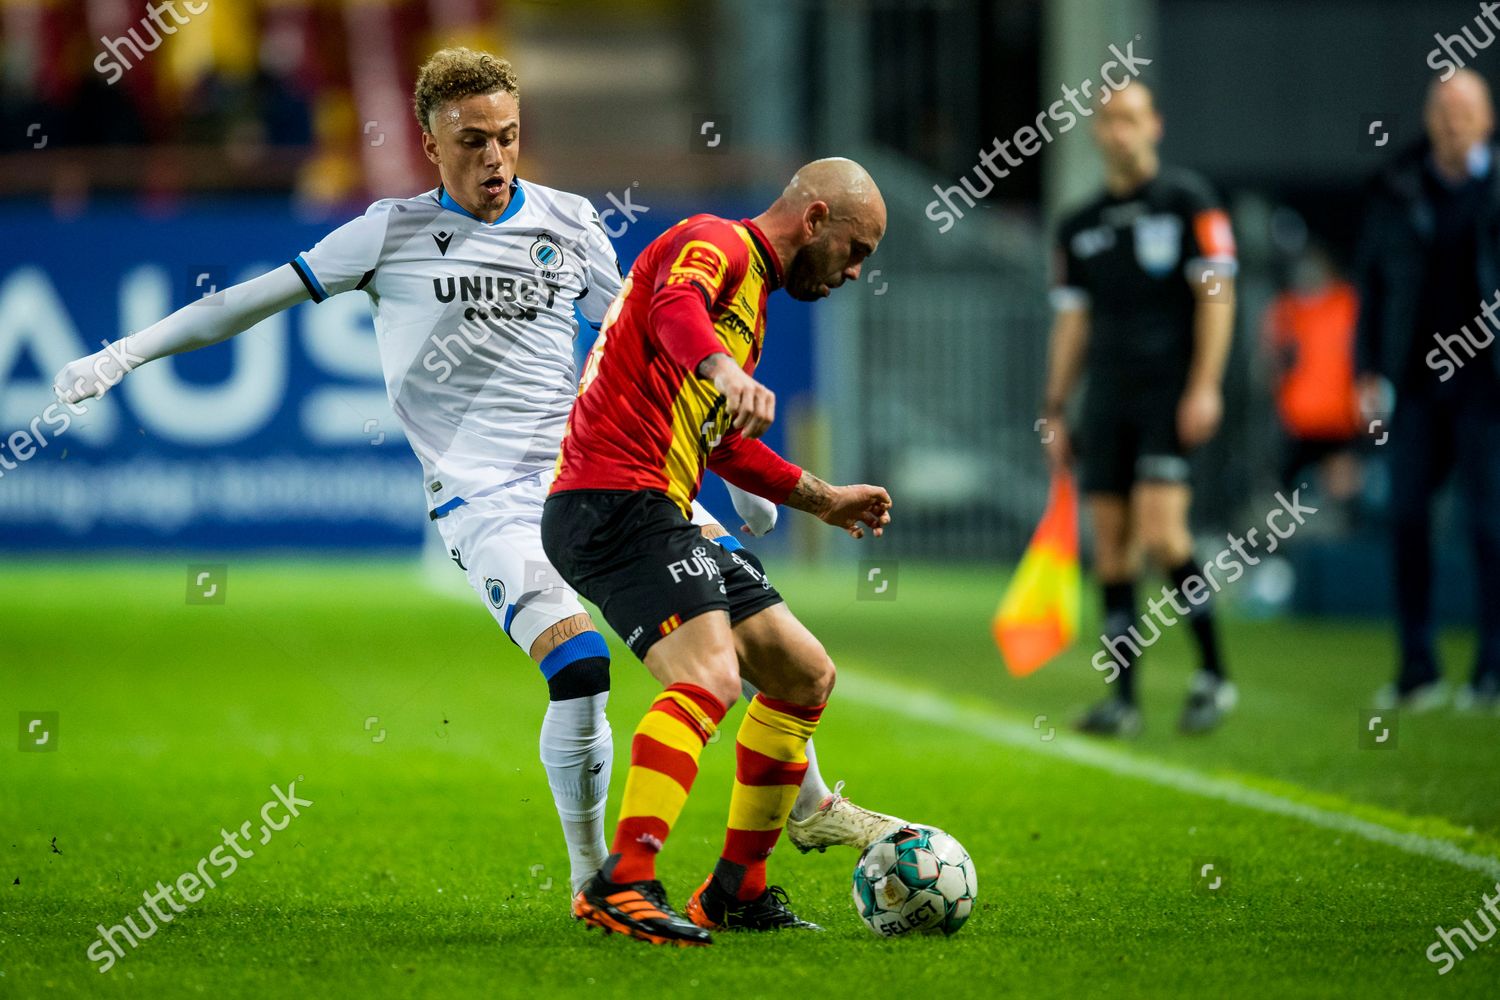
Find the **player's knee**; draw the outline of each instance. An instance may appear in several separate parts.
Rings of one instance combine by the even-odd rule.
[[[1102,578],[1108,580],[1120,579],[1128,575],[1130,568],[1126,546],[1111,543],[1095,545],[1095,571]]]
[[[742,686],[737,662],[732,652],[727,656],[716,656],[705,662],[694,683],[706,690],[728,710],[740,697]]]
[[[800,659],[802,668],[794,688],[795,694],[789,699],[803,705],[819,705],[827,702],[832,693],[835,684],[837,671],[834,663],[820,643],[814,643]]]
[[[1170,527],[1142,528],[1141,535],[1142,546],[1148,556],[1157,567],[1170,568],[1178,565],[1191,554],[1191,539],[1187,532],[1174,529]]]
[[[728,673],[715,674],[704,680],[701,685],[728,711],[737,701],[741,693],[741,685],[737,671]]]
[[[824,652],[813,680],[813,686],[810,692],[814,699],[814,704],[823,704],[829,700],[836,684],[837,670],[832,660]]]

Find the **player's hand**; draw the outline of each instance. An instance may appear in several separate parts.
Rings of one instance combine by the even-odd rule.
[[[1222,420],[1223,410],[1222,394],[1217,387],[1189,389],[1182,398],[1177,409],[1177,427],[1179,439],[1184,448],[1191,449],[1204,444],[1214,436]]]
[[[818,513],[820,519],[831,525],[844,529],[854,538],[859,539],[864,537],[867,526],[876,538],[883,534],[884,527],[890,523],[891,498],[886,490],[880,487],[860,484],[833,488],[827,507]]]
[[[756,381],[726,355],[716,355],[709,361],[713,364],[710,375],[716,390],[725,397],[725,411],[731,418],[731,427],[741,431],[743,438],[752,439],[760,437],[773,424],[775,417],[775,396],[770,390]]]
[[[1072,465],[1073,455],[1069,431],[1065,420],[1059,413],[1039,419],[1036,425],[1049,468],[1054,471],[1065,471]]]
[[[126,370],[122,368],[119,361],[104,350],[69,363],[55,375],[53,390],[59,401],[65,404],[75,404],[90,398],[100,398],[122,378]]]

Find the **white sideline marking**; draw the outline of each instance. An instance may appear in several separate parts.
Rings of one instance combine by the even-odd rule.
[[[1350,834],[1424,858],[1444,861],[1500,880],[1500,859],[1470,853],[1449,842],[1409,832],[1403,832],[1351,815],[1295,801],[1226,778],[1214,777],[1182,767],[1129,754],[1102,744],[1058,732],[1055,739],[1043,743],[1037,730],[949,700],[935,693],[845,672],[838,681],[838,696],[897,714],[951,728],[957,727],[989,741],[1065,760],[1179,791],[1297,820],[1326,829]]]

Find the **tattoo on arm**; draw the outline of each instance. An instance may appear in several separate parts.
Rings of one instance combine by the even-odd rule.
[[[723,361],[729,361],[732,365],[733,359],[726,353],[714,353],[703,359],[699,364],[695,373],[698,377],[709,380],[713,379]]]
[[[819,516],[832,505],[833,489],[830,485],[807,471],[803,471],[801,477],[786,501],[787,506]]]

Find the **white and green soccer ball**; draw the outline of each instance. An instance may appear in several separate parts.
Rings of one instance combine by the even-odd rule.
[[[853,897],[857,912],[874,934],[890,938],[910,933],[955,934],[969,917],[977,894],[977,873],[967,852],[954,837],[936,828],[907,826],[868,847],[862,854],[853,874]]]

